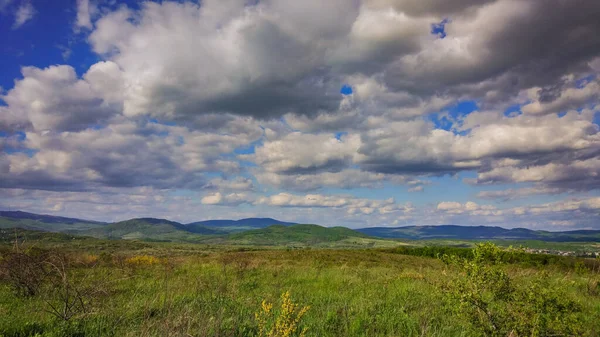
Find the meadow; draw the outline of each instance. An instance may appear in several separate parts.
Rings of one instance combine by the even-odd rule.
[[[600,261],[571,258],[549,260],[496,258],[498,252],[507,253],[494,245],[485,246],[474,255],[471,249],[454,249],[421,252],[402,248],[374,248],[368,249],[252,247],[91,239],[49,233],[36,235],[17,245],[6,237],[1,245],[0,320],[0,336],[388,336],[600,336]],[[19,277],[29,285],[17,283]],[[516,256],[530,256],[519,251]]]

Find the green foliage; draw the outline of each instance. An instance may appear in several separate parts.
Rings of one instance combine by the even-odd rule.
[[[562,269],[569,270],[573,270],[580,274],[584,274],[588,271],[592,271],[596,269],[600,270],[600,267],[596,267],[597,263],[591,259],[585,259],[569,256],[564,256],[541,254],[534,254],[526,252],[522,247],[516,248],[511,246],[506,249],[497,249],[494,253],[497,260],[496,262],[500,262],[508,264],[517,264],[530,267],[536,267],[555,266]],[[434,257],[453,256],[469,260],[473,259],[475,249],[471,248],[440,246],[428,246],[418,247],[402,246],[387,250],[394,253],[413,256]],[[476,247],[480,244],[475,244]]]
[[[517,285],[502,267],[505,254],[498,246],[490,243],[478,244],[474,250],[472,259],[446,255],[442,256],[443,261],[459,269],[460,274],[449,282],[444,287],[454,313],[471,324],[474,329],[488,336],[576,336],[582,334],[582,327],[576,315],[582,311],[582,306],[568,297],[565,289],[548,284],[548,275],[543,275],[526,285]]]

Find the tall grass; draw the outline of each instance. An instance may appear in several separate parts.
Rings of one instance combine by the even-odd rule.
[[[61,320],[47,310],[47,298],[41,295],[24,297],[15,293],[7,282],[0,282],[0,336],[260,336],[260,325],[256,315],[263,303],[273,303],[276,309],[281,302],[280,295],[289,291],[294,301],[311,308],[303,313],[300,324],[308,336],[475,336],[483,335],[452,312],[452,306],[443,294],[443,284],[459,273],[435,258],[411,256],[376,250],[296,250],[220,251],[213,248],[197,251],[156,248],[152,244],[133,254],[119,249],[93,260],[87,257],[92,247],[67,250],[71,260],[84,262],[69,264],[69,279],[82,288],[98,287],[98,280],[102,280],[102,291],[89,301],[85,311],[77,312],[67,320]],[[523,284],[532,283],[542,269],[548,271],[548,284],[559,284],[567,290],[567,296],[581,305],[582,311],[577,316],[585,327],[584,336],[598,336],[600,332],[600,301],[593,282],[597,275],[587,271],[581,274],[559,268],[508,265],[503,268],[515,281]]]

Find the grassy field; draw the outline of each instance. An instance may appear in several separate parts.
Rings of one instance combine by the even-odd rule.
[[[272,312],[281,313],[281,294],[288,291],[298,310],[307,305],[307,311],[298,321],[299,329],[290,335],[299,335],[303,328],[306,336],[478,336],[489,335],[457,313],[457,303],[447,296],[448,287],[462,275],[461,270],[438,259],[400,254],[393,249],[283,249],[110,240],[79,238],[61,234],[39,234],[18,247],[20,253],[27,252],[28,256],[48,256],[59,277],[49,278],[39,284],[36,293],[30,296],[20,296],[6,279],[0,283],[0,336],[260,336],[259,319],[263,301],[274,304]],[[550,265],[542,268],[516,264],[507,264],[500,267],[517,286],[533,284],[543,279],[546,289],[559,289],[560,296],[579,306],[572,314],[580,328],[576,335],[587,336],[600,336],[600,299],[597,270]],[[1,252],[5,263],[16,251],[6,234]]]

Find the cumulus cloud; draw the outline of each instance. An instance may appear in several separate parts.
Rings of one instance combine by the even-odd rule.
[[[482,172],[474,179],[465,180],[470,183],[480,184],[501,183],[521,183],[530,182],[537,183],[546,188],[557,188],[563,192],[571,190],[592,190],[598,188],[599,184],[600,160],[595,158],[584,160],[576,160],[564,163],[554,162],[528,166],[521,165],[517,166],[497,166],[488,171]]]
[[[438,204],[436,208],[439,211],[451,214],[462,214],[467,213],[473,215],[497,215],[502,214],[502,211],[497,211],[495,206],[489,205],[480,205],[474,202],[469,201],[463,204],[458,202],[449,202],[445,201]]]
[[[50,132],[28,132],[23,144],[29,149],[36,150],[31,156],[21,152],[0,154],[0,187],[76,190],[88,189],[100,186],[124,187],[151,186],[159,188],[184,188],[199,189],[206,185],[203,174],[207,172],[218,172],[224,174],[233,174],[239,171],[239,163],[224,156],[230,153],[236,148],[252,141],[261,135],[260,129],[246,134],[228,134],[228,128],[207,132],[191,130],[183,127],[151,123],[142,124],[126,121],[117,120],[103,128],[90,128],[77,132],[54,133]]]
[[[407,205],[403,206],[396,203],[393,198],[382,200],[374,200],[361,198],[357,198],[352,196],[333,196],[316,194],[296,195],[285,193],[280,193],[267,197],[261,197],[255,202],[258,204],[266,204],[272,206],[310,208],[345,208],[349,214],[361,213],[369,215],[375,212],[382,214],[397,212],[411,212],[411,206]]]
[[[526,188],[512,189],[489,191],[483,191],[478,193],[477,196],[484,199],[497,199],[505,201],[516,199],[523,198],[535,195],[550,195],[564,193],[566,190],[559,188],[555,188],[547,187],[538,186]]]
[[[592,170],[591,158],[597,154],[600,143],[600,135],[598,127],[593,121],[594,111],[587,110],[582,112],[571,111],[564,116],[550,115],[542,117],[532,117],[525,115],[510,118],[498,113],[481,113],[469,115],[463,122],[463,127],[468,128],[464,134],[456,133],[463,130],[450,130],[436,129],[426,121],[421,120],[392,122],[362,134],[358,155],[354,157],[356,163],[367,170],[386,173],[449,173],[467,170],[476,170],[480,172],[476,183],[495,182],[496,172],[504,172],[504,182],[511,182],[509,176],[513,176],[514,180],[527,181],[517,170],[527,170],[535,172],[530,168],[540,166],[572,165],[576,160],[585,161],[577,165]],[[552,178],[544,174],[538,174],[539,180]],[[566,164],[558,164],[562,159]],[[590,177],[584,175],[579,178]]]
[[[597,121],[600,66],[600,3],[590,1],[532,0],[468,0],[272,1],[179,1],[147,2],[135,7],[115,7],[102,2],[78,0],[74,31],[85,29],[87,41],[100,60],[79,76],[71,65],[51,65],[41,68],[25,65],[14,86],[0,96],[0,188],[65,193],[87,193],[94,189],[147,189],[155,195],[172,188],[198,192],[194,205],[214,209],[238,205],[254,209],[284,208],[291,213],[318,209],[309,219],[342,217],[346,221],[407,225],[416,221],[436,223],[482,221],[501,223],[513,220],[537,226],[532,214],[540,214],[553,224],[566,224],[560,212],[491,208],[478,199],[513,200],[529,196],[569,193],[572,198],[600,187],[600,132]],[[463,183],[500,186],[480,193],[469,203],[444,202],[424,189],[429,177],[461,174],[469,172]],[[397,186],[400,192],[423,192],[410,197],[426,198],[435,206],[409,215],[393,201],[369,200],[352,196],[354,189],[383,188],[388,192]],[[0,1],[0,6],[20,12],[14,26],[22,25],[36,13],[30,2]],[[578,199],[576,213],[585,222],[592,216],[593,201]],[[46,209],[67,211],[73,200],[63,199]],[[471,102],[477,109],[471,113],[457,111],[460,102]],[[348,189],[348,196],[327,195],[339,188]],[[504,184],[518,185],[502,191]]]
[[[207,205],[218,205],[235,206],[239,205],[243,203],[249,203],[253,201],[254,197],[245,193],[231,193],[224,195],[219,192],[211,195],[204,196],[201,200],[201,203]]]
[[[228,6],[216,1],[209,1],[200,6],[196,4],[167,2],[160,4],[146,2],[138,12],[122,8],[99,19],[90,37],[94,50],[109,57],[124,70],[127,87],[124,113],[130,116],[142,114],[182,118],[200,114],[226,112],[263,117],[291,112],[308,113],[335,108],[340,98],[335,94],[338,89],[325,82],[318,60],[323,58],[324,51],[311,45],[313,36],[305,36],[307,23],[318,24],[314,29],[332,27],[332,35],[337,25],[324,17],[327,13],[317,11],[319,4],[305,4],[305,13],[318,12],[318,17],[302,17],[294,21],[295,12],[271,13],[270,8],[277,9],[277,3],[247,7],[243,1],[230,2]]]
[[[600,11],[599,6],[593,2],[531,1],[507,1],[493,1],[474,10],[459,13],[446,28],[448,37],[423,46],[419,52],[409,55],[393,65],[386,73],[387,82],[393,87],[426,92],[437,90],[464,90],[476,92],[483,88],[490,99],[498,99],[524,88],[557,82],[567,71],[587,69],[586,63],[598,53],[598,46],[594,32],[598,29],[598,22],[594,18]],[[541,43],[551,38],[552,44]],[[567,51],[579,50],[574,54]]]
[[[570,87],[563,90],[558,90],[556,97],[552,97],[545,99],[543,95],[544,92],[542,88],[533,88],[529,90],[529,94],[531,102],[521,107],[522,113],[539,115],[564,112],[569,110],[578,109],[590,105],[594,106],[597,102],[600,95],[600,83],[596,80],[588,82],[581,84],[581,87]]]
[[[37,131],[74,131],[84,129],[96,123],[104,122],[120,111],[120,104],[117,98],[113,97],[120,87],[118,67],[114,63],[102,62],[91,67],[82,79],[78,78],[74,69],[68,65],[51,66],[44,69],[33,67],[22,67],[23,79],[17,80],[14,87],[7,94],[0,97],[9,106],[1,107],[0,129],[33,129]]]
[[[253,155],[242,156],[242,158],[246,158],[253,161],[262,167],[265,171],[286,174],[290,174],[306,172],[316,173],[319,172],[337,172],[349,166],[356,151],[359,145],[359,138],[356,136],[344,136],[339,139],[330,134],[305,134],[298,132],[294,132],[288,134],[281,138],[273,140],[265,140],[262,146],[258,147]]]
[[[455,202],[440,202],[434,211],[427,212],[423,219],[433,224],[450,224],[495,225],[509,228],[520,227],[526,227],[538,229],[565,230],[576,228],[596,228],[595,222],[600,212],[600,200],[596,197],[589,197],[585,198],[571,198],[543,204],[534,204],[501,209],[491,205],[482,205],[472,202],[461,203]]]
[[[320,2],[267,1],[246,7],[243,1],[226,3],[209,1],[199,5],[188,3],[147,3],[139,10],[122,8],[100,17],[90,39],[95,51],[106,55],[125,70],[128,86],[125,110],[128,115],[149,114],[185,118],[191,115],[215,112],[230,112],[263,118],[292,112],[310,116],[338,110],[342,99],[338,93],[342,80],[364,76],[377,78],[391,103],[412,95],[430,97],[442,92],[493,101],[527,88],[555,83],[568,72],[584,73],[598,52],[596,40],[598,6],[587,2],[575,5],[555,0],[551,5],[544,1],[523,2],[504,0],[444,5],[430,1],[419,4],[404,2],[371,1],[358,4],[344,1]],[[430,25],[450,15],[455,16],[447,28],[449,37],[437,40],[430,32]],[[547,41],[550,36],[556,43],[537,46],[530,41]],[[557,50],[571,50],[569,54],[554,52]],[[565,23],[558,28],[554,21]]]
[[[380,188],[386,183],[402,184],[409,181],[410,178],[398,175],[391,175],[362,171],[355,169],[346,169],[336,172],[321,172],[310,174],[305,172],[297,174],[283,174],[275,172],[267,172],[259,170],[254,173],[258,181],[262,184],[273,186],[286,190],[309,191],[327,188],[342,188],[346,189],[359,188]]]

